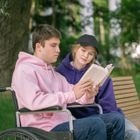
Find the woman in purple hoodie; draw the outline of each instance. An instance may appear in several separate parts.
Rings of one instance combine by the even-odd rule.
[[[97,41],[95,37],[91,35],[85,34],[86,35],[82,35],[77,41],[76,44],[72,46],[72,53],[69,53],[59,66],[56,69],[58,72],[62,74],[66,78],[68,82],[72,84],[76,84],[78,82],[89,67],[91,63],[96,63],[96,58],[99,46]],[[114,94],[112,79],[110,78],[108,78],[103,85],[99,88],[99,92],[98,93],[95,97],[95,102],[101,105],[104,113],[115,112],[117,112],[123,115],[123,113],[119,107],[118,109],[116,102]],[[125,128],[126,126],[125,139],[128,140],[140,140],[140,134],[138,131],[138,130],[129,120],[125,119]],[[97,110],[87,107],[89,108],[79,109],[71,109],[72,114],[77,118],[81,118],[98,113]]]

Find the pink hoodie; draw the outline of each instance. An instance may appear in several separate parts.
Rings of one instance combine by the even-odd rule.
[[[14,74],[13,72],[12,84],[12,88],[15,90],[18,102],[19,108],[21,108],[25,107],[31,110],[35,110],[44,108],[56,105],[61,105],[64,109],[68,103],[76,102],[75,95],[72,89],[72,85],[68,84],[64,77],[58,73],[54,71],[53,67],[51,65],[47,65],[44,61],[32,55],[23,52],[19,52],[19,57],[16,64]],[[64,122],[68,121],[68,118],[66,114],[67,113],[42,113],[35,115],[23,115],[21,116],[21,120],[22,126],[26,126],[35,127],[43,129],[47,131],[49,131],[57,125]],[[80,103],[90,103],[94,101],[92,100],[88,101],[85,95],[80,100],[77,101]]]

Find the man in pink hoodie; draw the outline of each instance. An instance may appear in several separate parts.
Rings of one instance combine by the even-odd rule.
[[[64,77],[58,73],[53,69],[52,64],[56,62],[59,55],[60,51],[59,45],[61,36],[58,30],[49,25],[40,25],[34,30],[33,35],[33,42],[34,54],[32,55],[28,54],[24,52],[20,52],[15,68],[13,75],[12,82],[12,86],[15,91],[18,102],[19,108],[25,107],[31,110],[35,110],[57,105],[61,106],[65,109],[69,103],[77,102],[82,104],[91,103],[93,102],[93,97],[97,94],[98,90],[98,86],[95,84],[93,89],[93,83],[89,80],[82,81],[76,84],[77,85],[72,85],[68,84]],[[124,119],[121,115],[114,113],[108,113],[110,114],[98,115],[81,119],[74,120],[74,136],[75,140],[104,140],[108,139],[115,140],[124,140]],[[68,116],[64,113],[44,113],[36,115],[20,115],[22,126],[34,127],[42,129],[46,131],[63,131],[68,130]],[[110,117],[110,121],[108,123],[105,119]]]

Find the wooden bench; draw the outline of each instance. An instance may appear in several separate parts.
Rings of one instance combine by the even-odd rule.
[[[125,76],[121,77],[116,77],[112,78],[113,82],[114,89],[115,93],[115,97],[117,102],[118,107],[120,107],[123,111],[126,117],[136,125],[139,129],[140,131],[140,101],[138,97],[138,96],[133,79],[131,76]]]

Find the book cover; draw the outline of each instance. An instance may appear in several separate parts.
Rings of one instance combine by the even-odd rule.
[[[105,81],[112,71],[114,67],[112,64],[107,65],[105,68],[101,66],[96,64],[92,64],[85,73],[80,80],[87,79],[91,79],[95,84],[99,84],[101,87]]]

